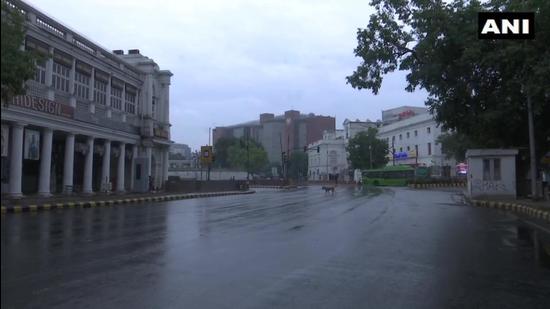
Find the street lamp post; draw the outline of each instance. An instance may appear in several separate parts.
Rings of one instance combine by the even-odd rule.
[[[372,148],[370,144],[369,143],[368,149],[369,147],[369,157],[370,165],[370,169],[373,169],[372,151]]]
[[[247,138],[247,142],[246,146],[247,154],[247,181],[249,181],[250,169],[250,164],[249,147],[249,133],[248,131]]]

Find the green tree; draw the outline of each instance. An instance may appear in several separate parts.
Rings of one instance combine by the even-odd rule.
[[[228,148],[234,144],[238,143],[239,139],[232,137],[222,137],[217,140],[214,145],[215,161],[213,165],[219,168],[226,168],[230,167],[228,160]]]
[[[246,170],[248,165],[248,170],[252,173],[257,173],[264,170],[268,163],[267,153],[261,145],[252,140],[240,139],[236,143],[232,144],[227,150],[227,160],[229,167]],[[246,146],[248,141],[248,147]]]
[[[384,141],[376,138],[377,129],[373,128],[369,128],[366,132],[361,132],[351,139],[350,140],[346,149],[349,155],[348,159],[350,160],[353,169],[371,169],[371,153],[372,155],[372,168],[378,168],[384,166],[388,161],[387,157],[388,151],[388,144]]]
[[[20,49],[25,40],[25,28],[24,17],[20,11],[7,4],[6,1],[1,1],[1,68],[1,98],[4,103],[9,102],[13,96],[25,93],[24,82],[32,78],[35,71],[35,62],[39,59],[38,55],[32,52]]]
[[[306,153],[299,151],[295,151],[291,153],[290,159],[288,165],[288,176],[293,179],[304,179],[307,177],[308,169],[308,157]]]
[[[441,148],[443,153],[447,159],[453,158],[459,161],[465,161],[465,154],[467,149],[477,147],[470,140],[466,135],[455,132],[450,133],[445,133],[439,136],[436,142],[441,143]]]
[[[354,54],[362,59],[361,65],[346,80],[356,89],[368,89],[377,95],[385,74],[398,70],[408,71],[406,90],[413,91],[418,88],[425,89],[428,93],[426,104],[442,127],[467,136],[473,145],[485,147],[528,147],[527,96],[532,98],[538,154],[549,151],[550,142],[550,62],[550,0],[493,0],[485,2],[457,0],[451,1],[399,0],[370,0],[376,11],[372,16],[366,28],[357,30],[358,43]],[[535,11],[535,40],[480,40],[477,36],[477,14],[481,11]]]

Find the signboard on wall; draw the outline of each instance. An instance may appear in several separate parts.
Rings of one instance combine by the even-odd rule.
[[[39,156],[40,152],[39,150],[40,140],[40,132],[35,130],[25,129],[24,152],[24,159],[31,160],[39,160]]]
[[[1,125],[1,156],[3,157],[7,157],[8,155],[9,134],[9,129],[8,125]]]

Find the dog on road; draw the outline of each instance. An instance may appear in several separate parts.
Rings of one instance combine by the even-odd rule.
[[[329,193],[330,192],[332,194],[336,193],[335,192],[335,187],[333,186],[322,186],[322,190],[326,191],[325,192],[325,193]]]

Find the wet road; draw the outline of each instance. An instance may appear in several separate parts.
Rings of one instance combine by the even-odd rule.
[[[77,308],[546,308],[550,302],[550,270],[539,267],[533,258],[533,249],[516,237],[516,217],[502,212],[463,205],[457,192],[392,189],[369,193],[339,187],[335,195],[325,195],[318,186],[294,191],[259,190],[257,194],[175,201],[127,206],[2,215],[1,224],[1,308],[40,307]]]

